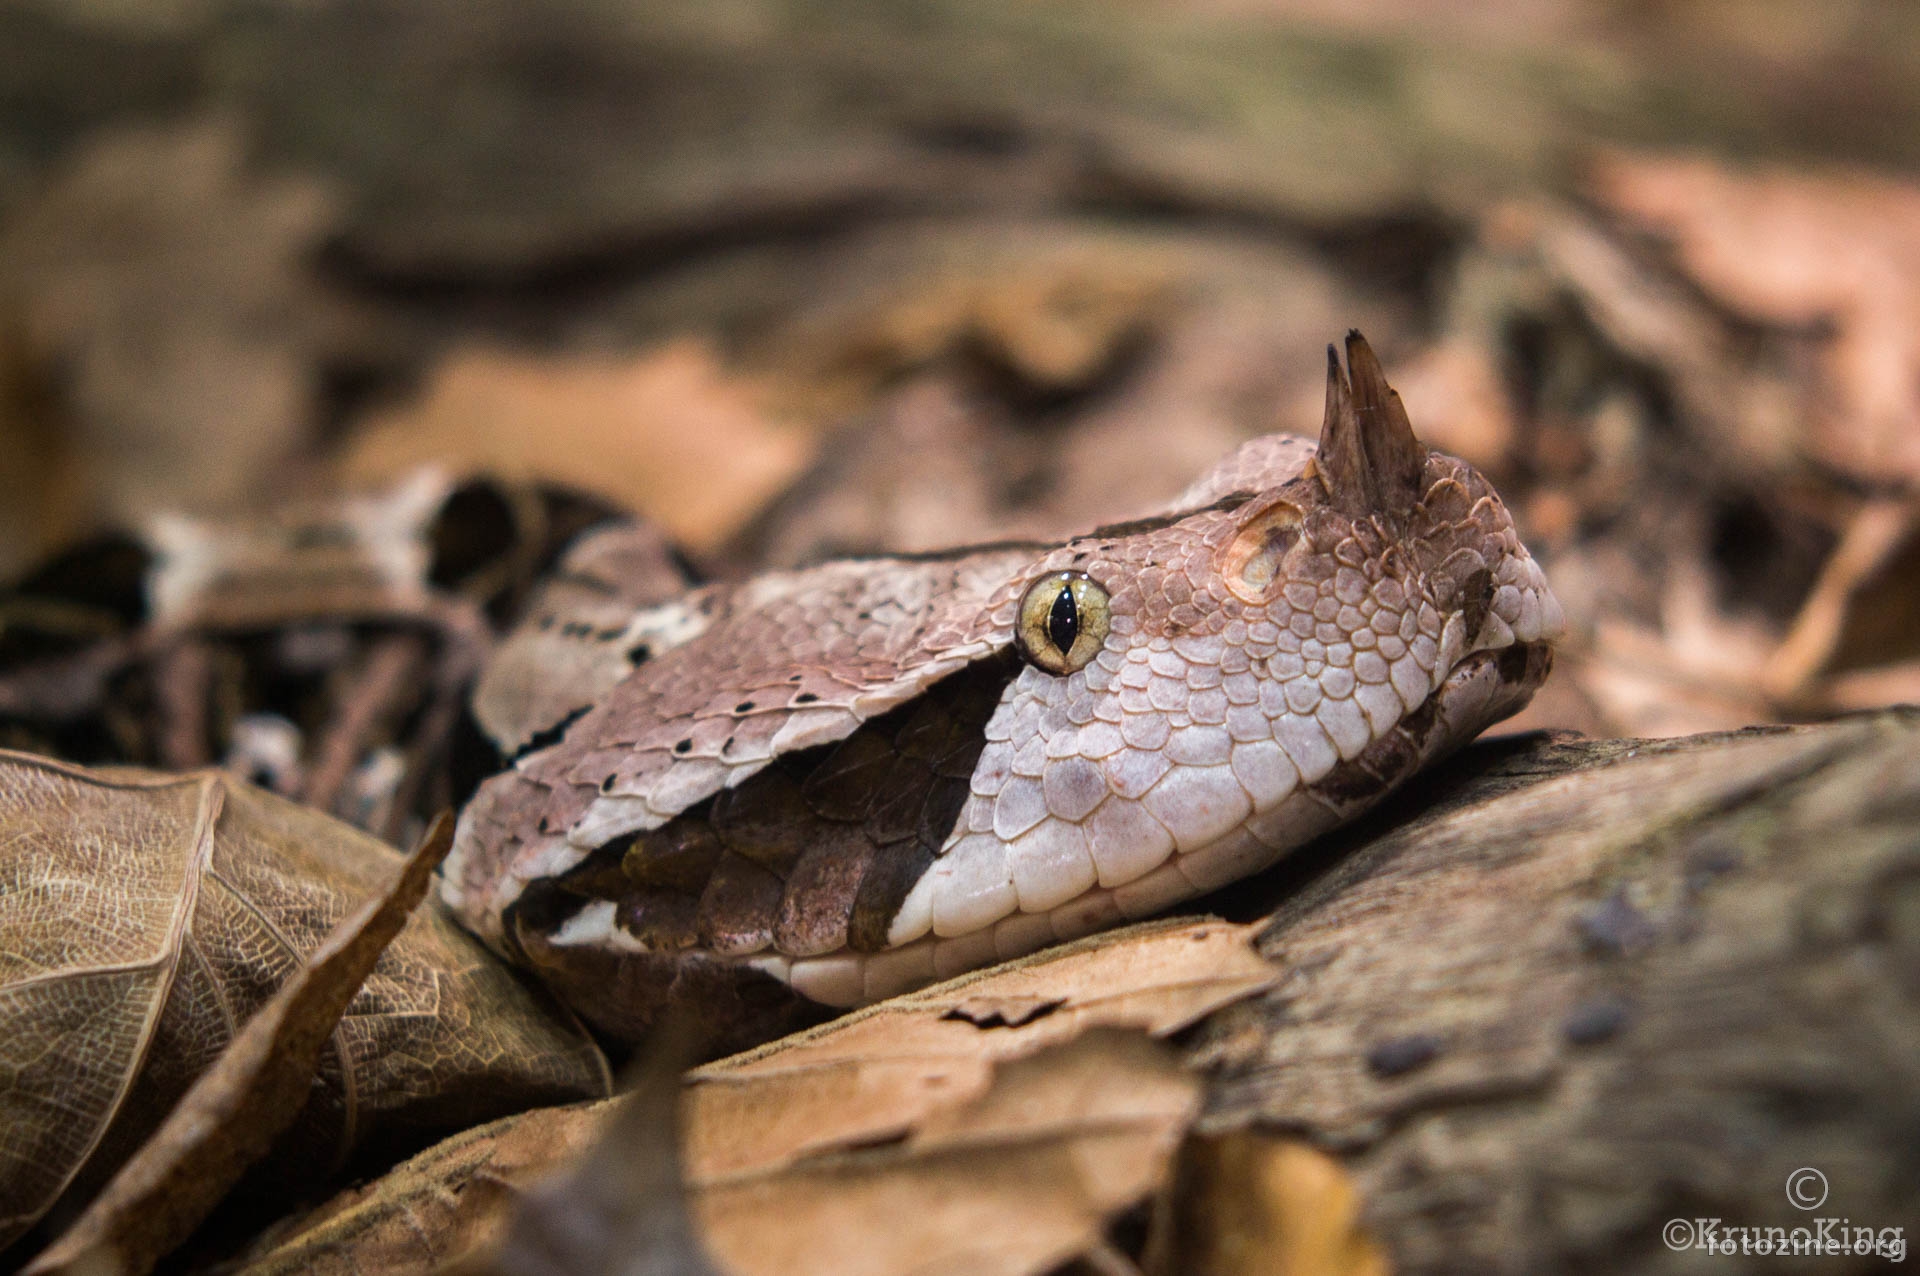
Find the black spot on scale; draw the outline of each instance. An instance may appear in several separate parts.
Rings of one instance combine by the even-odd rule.
[[[736,714],[744,714],[750,712],[756,707],[755,702],[751,700],[739,702],[732,711]]]
[[[816,702],[820,699],[817,694],[810,692],[802,692],[794,697],[794,703],[799,704],[811,704]]]
[[[675,754],[683,755],[689,752],[692,746],[692,742],[690,738],[683,738],[672,747]]]
[[[650,647],[645,643],[640,643],[629,649],[625,655],[630,665],[637,666],[651,658],[652,653]]]

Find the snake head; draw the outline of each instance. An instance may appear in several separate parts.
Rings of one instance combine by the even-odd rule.
[[[496,702],[573,712],[513,736],[541,742],[483,785],[463,814],[442,895],[489,943],[535,968],[575,1008],[613,1036],[636,1037],[668,1003],[727,1019],[745,1042],[799,1002],[854,1005],[1158,910],[1246,876],[1377,801],[1416,770],[1522,706],[1545,675],[1562,614],[1491,485],[1465,462],[1425,449],[1364,340],[1352,334],[1344,370],[1332,355],[1320,445],[1286,434],[1249,441],[1159,514],[1048,546],[1016,543],[819,564],[638,605],[624,622],[609,590],[560,628],[596,653],[571,679],[533,659],[495,665]]]
[[[1524,705],[1546,675],[1564,616],[1497,494],[1471,465],[1422,446],[1365,339],[1349,334],[1346,372],[1330,346],[1326,412],[1317,449],[1283,434],[1250,441],[1182,495],[1175,514],[1097,531],[1039,559],[999,613],[1029,660],[989,723],[967,806],[943,854],[906,900],[888,935],[893,944],[1050,925],[1055,938],[1156,909],[1239,878],[1368,806],[1413,772]],[[1090,647],[1082,624],[1089,598],[1097,600],[1100,643]]]
[[[1555,641],[1564,629],[1564,617],[1537,564],[1520,541],[1510,513],[1485,477],[1464,461],[1425,448],[1414,433],[1405,408],[1364,338],[1356,330],[1347,336],[1348,371],[1343,374],[1336,349],[1329,344],[1326,405],[1318,447],[1298,476],[1248,501],[1218,560],[1223,584],[1235,598],[1283,621],[1302,638],[1379,652],[1381,612],[1411,631],[1402,636],[1425,654],[1424,632],[1432,639],[1434,667],[1449,669],[1471,653]],[[1423,698],[1411,667],[1402,674],[1409,711]],[[1390,662],[1399,645],[1389,640],[1383,652]],[[1378,672],[1368,658],[1359,668]]]

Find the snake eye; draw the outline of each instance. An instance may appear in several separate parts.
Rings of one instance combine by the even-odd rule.
[[[1059,676],[1083,669],[1101,649],[1109,632],[1109,596],[1104,588],[1080,571],[1061,571],[1040,578],[1030,585],[1021,601],[1016,636],[1017,645],[1023,657],[1038,668]]]

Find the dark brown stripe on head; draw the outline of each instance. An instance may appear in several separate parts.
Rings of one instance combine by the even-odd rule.
[[[790,876],[773,924],[774,944],[781,952],[797,955],[820,955],[845,947],[860,885],[877,855],[885,853],[856,826],[841,826],[836,835],[817,843],[801,859]]]
[[[824,755],[826,749],[817,749],[777,760],[736,788],[723,790],[714,797],[709,818],[716,835],[727,850],[750,859],[784,879],[805,852],[815,818],[803,795],[801,779],[795,774],[801,759],[811,762]],[[693,811],[679,818],[694,818]]]
[[[616,904],[615,923],[643,945],[657,952],[673,952],[695,947],[699,942],[697,919],[698,900],[695,896],[672,891],[633,891]]]
[[[773,925],[784,889],[783,880],[760,864],[729,851],[720,857],[697,905],[697,927],[701,943],[716,952],[742,954],[760,951],[772,942]]]
[[[1099,526],[1075,540],[1104,539],[1115,539],[1163,530],[1198,515],[1213,512],[1226,512],[1238,509],[1256,497],[1258,492],[1242,490],[1229,493],[1206,505],[1150,517]]]
[[[876,857],[861,882],[849,923],[847,944],[857,952],[877,952],[886,949],[892,923],[908,893],[936,861],[939,842],[916,841],[889,846],[886,854]]]
[[[724,848],[707,819],[687,816],[672,821],[664,827],[636,835],[627,846],[622,857],[623,876],[631,887],[676,891],[697,898],[704,889]]]
[[[1498,657],[1497,672],[1505,683],[1516,686],[1539,686],[1551,671],[1553,660],[1553,646],[1544,642],[1529,643],[1518,643],[1501,650]]]
[[[616,900],[619,925],[644,943],[683,947],[690,925],[699,942],[725,953],[750,953],[770,943],[788,955],[815,955],[847,947],[878,951],[901,903],[945,842],[966,800],[973,768],[984,745],[984,729],[1019,664],[1007,654],[979,661],[930,686],[923,694],[862,726],[845,740],[782,756],[740,785],[694,806],[660,828],[630,835],[601,847],[557,882],[571,896]]]

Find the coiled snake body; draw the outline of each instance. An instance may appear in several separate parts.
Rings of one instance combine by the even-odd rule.
[[[533,966],[587,1019],[616,1036],[637,1037],[670,1002],[739,1037],[809,1002],[849,1006],[1154,912],[1252,873],[1374,803],[1416,770],[1524,705],[1546,674],[1562,614],[1491,485],[1466,463],[1422,447],[1366,343],[1349,335],[1347,374],[1330,348],[1327,408],[1318,447],[1286,434],[1252,440],[1191,486],[1168,513],[1048,546],[1020,544],[827,563],[636,606],[621,597],[617,573],[594,568],[618,547],[575,551],[572,614],[537,613],[527,624],[566,633],[583,654],[561,667],[507,659],[482,681],[475,708],[508,744],[548,741],[484,784],[463,815],[443,887],[448,903],[491,944]]]

